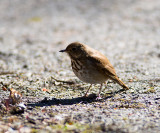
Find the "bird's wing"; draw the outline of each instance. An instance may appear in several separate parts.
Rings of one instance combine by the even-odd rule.
[[[88,59],[91,61],[98,71],[112,79],[115,79],[116,76],[117,78],[116,73],[114,68],[107,58],[108,57],[103,56],[105,55],[99,54],[97,55],[93,56],[95,55],[89,56],[88,55]]]
[[[91,62],[94,67],[95,65],[95,68],[101,73],[105,75],[103,76],[107,76],[106,77],[111,79],[116,82],[124,88],[127,89],[129,89],[117,76],[114,68],[107,58],[108,57],[106,57],[102,54],[98,52],[95,51],[92,55],[92,52],[90,56],[88,56],[88,58]]]

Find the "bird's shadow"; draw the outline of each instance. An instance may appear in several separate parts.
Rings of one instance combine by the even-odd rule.
[[[71,105],[80,103],[85,104],[94,102],[98,101],[100,102],[112,97],[114,96],[112,95],[111,95],[99,100],[97,100],[97,95],[95,94],[91,94],[87,97],[80,97],[69,99],[56,99],[58,98],[47,99],[47,97],[46,97],[42,100],[38,102],[34,103],[28,103],[27,106],[34,107],[36,106],[41,107],[45,106],[60,105]]]

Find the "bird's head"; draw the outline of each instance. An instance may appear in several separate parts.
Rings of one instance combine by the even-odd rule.
[[[76,59],[84,56],[85,54],[86,56],[86,45],[82,44],[78,42],[74,42],[70,44],[69,44],[66,49],[59,51],[60,52],[65,52],[69,55],[71,59]]]

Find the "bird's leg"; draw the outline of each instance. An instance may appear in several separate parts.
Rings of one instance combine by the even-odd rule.
[[[85,94],[84,97],[86,97],[88,92],[89,92],[90,88],[91,88],[92,84],[91,84]]]
[[[102,99],[100,95],[102,90],[103,83],[102,83],[99,89],[98,97],[96,98],[97,100]]]
[[[105,94],[113,94],[113,92],[108,92]],[[106,83],[106,87],[108,84],[108,80]]]

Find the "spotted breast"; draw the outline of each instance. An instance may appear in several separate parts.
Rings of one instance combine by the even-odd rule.
[[[82,62],[81,61],[76,59],[77,60],[73,60],[72,58],[71,63],[72,69],[75,75],[81,80],[87,83],[95,84],[100,83],[104,83],[108,78],[99,72],[89,60],[85,61],[87,62],[82,64]]]

